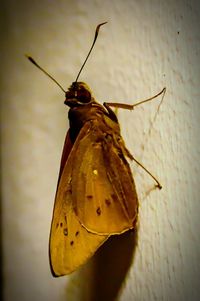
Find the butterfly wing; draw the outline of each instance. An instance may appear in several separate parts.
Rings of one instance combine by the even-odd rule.
[[[52,221],[51,228],[49,249],[50,257],[50,264],[52,272],[54,276],[59,276],[68,274],[72,272],[90,258],[99,247],[108,237],[108,236],[99,235],[88,232],[80,223],[75,214],[72,204],[72,188],[71,183],[73,166],[76,165],[76,153],[79,148],[79,143],[82,138],[87,132],[89,128],[86,124],[82,129],[73,146],[70,153],[67,155],[67,150],[63,151],[62,160],[61,159],[61,168],[55,201]],[[65,162],[64,168],[62,165]],[[68,135],[66,139],[68,142]]]
[[[89,231],[93,233],[108,235],[119,234],[128,230],[134,227],[137,219],[138,209],[138,201],[134,183],[129,165],[123,154],[122,146],[116,143],[111,131],[101,130],[100,121],[95,124],[95,121],[91,121],[93,124],[90,131],[79,141],[79,147],[76,152],[76,164],[74,164],[72,172],[72,199],[75,212],[83,226]]]
[[[59,177],[60,178],[61,175],[66,162],[73,146],[73,145],[70,138],[69,131],[68,131],[66,135],[65,141],[64,143],[62,155],[61,159],[60,168]],[[59,179],[58,180],[59,183]]]

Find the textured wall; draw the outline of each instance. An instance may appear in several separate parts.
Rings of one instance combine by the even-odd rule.
[[[51,301],[99,300],[112,300],[112,296],[118,295],[120,301],[137,300],[200,300],[199,282],[200,276],[200,241],[199,228],[200,199],[199,170],[200,138],[199,132],[200,98],[199,80],[200,76],[200,36],[199,31],[200,5],[193,1],[104,1],[46,1],[17,1],[7,0],[1,6],[3,56],[1,60],[1,83],[2,191],[3,284],[5,301]],[[48,238],[61,151],[67,126],[67,111],[63,104],[64,96],[57,86],[26,60],[24,53],[28,52],[66,88],[74,80],[92,41],[96,25],[104,21],[110,21],[101,31],[95,48],[80,78],[89,84],[98,100],[102,102],[106,100],[133,103],[137,100],[151,96],[167,86],[167,94],[159,110],[157,101],[139,107],[132,112],[119,111],[122,132],[128,147],[139,160],[160,179],[164,189],[150,191],[154,184],[149,176],[135,164],[131,164],[135,178],[140,202],[140,226],[137,245],[129,271],[125,274],[123,268],[126,264],[129,243],[131,248],[133,240],[126,236],[120,238],[120,242],[112,242],[106,245],[104,253],[101,257],[101,271],[99,278],[92,273],[92,261],[71,276],[54,279],[50,273],[48,259]]]

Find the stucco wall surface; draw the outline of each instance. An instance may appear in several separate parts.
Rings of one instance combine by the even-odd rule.
[[[2,40],[1,53],[1,176],[2,202],[1,206],[3,261],[3,292],[5,301],[61,301],[92,300],[151,301],[200,300],[200,237],[199,233],[200,225],[200,170],[199,166],[200,144],[199,126],[200,106],[200,35],[199,31],[200,7],[198,1],[144,1],[104,1],[66,1],[62,0],[56,1],[45,0],[39,1],[8,0],[1,3]],[[74,80],[92,42],[96,25],[104,21],[108,21],[101,31],[93,52],[79,79],[89,84],[98,102],[109,101],[131,103],[147,98],[159,92],[164,86],[168,89],[163,101],[158,110],[159,99],[136,108],[133,112],[117,110],[123,136],[129,149],[134,156],[159,179],[163,186],[161,191],[152,189],[154,184],[151,178],[136,164],[131,163],[140,202],[139,230],[133,258],[126,272],[122,272],[129,248],[125,244],[132,245],[133,237],[123,236],[116,242],[106,243],[107,253],[101,256],[101,268],[99,279],[92,271],[92,261],[70,276],[59,278],[53,278],[50,272],[48,258],[48,239],[60,160],[65,134],[68,128],[67,109],[63,104],[64,94],[57,86],[38,70],[24,57],[24,53],[30,54],[67,89]],[[118,273],[123,276],[118,278]],[[120,273],[118,266],[122,268]]]

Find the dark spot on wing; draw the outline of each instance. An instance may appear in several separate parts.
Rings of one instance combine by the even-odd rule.
[[[67,225],[67,218],[65,214],[64,218]]]
[[[74,243],[74,241],[71,241],[70,243],[71,247]]]
[[[105,199],[105,202],[107,206],[110,206],[111,205],[111,201],[109,199]]]
[[[114,202],[117,202],[118,200],[116,195],[115,194],[111,194],[111,196]]]
[[[124,157],[122,153],[120,153],[122,152],[118,153],[118,155],[120,159],[124,159]]]
[[[56,225],[56,228],[58,228],[59,224],[58,222]]]
[[[68,234],[68,230],[69,229],[65,228],[63,230],[64,235],[67,236]]]
[[[64,226],[63,225],[62,221],[60,224],[60,227]]]
[[[86,199],[90,199],[89,200],[93,198],[93,197],[94,196],[90,195],[85,196],[88,198]]]
[[[97,215],[101,215],[101,210],[99,206],[96,211]]]
[[[75,236],[78,236],[79,235],[79,231],[78,230],[75,234]]]

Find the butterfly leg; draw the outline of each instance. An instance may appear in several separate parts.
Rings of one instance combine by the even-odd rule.
[[[157,184],[156,183],[156,187],[159,187],[157,188],[162,189],[162,185],[160,183],[152,173],[148,170],[137,160],[132,156],[132,160],[133,160],[141,167],[152,177]]]
[[[161,184],[159,182],[156,178],[156,177],[152,175],[152,173],[145,168],[139,161],[135,159],[126,147],[125,146],[123,141],[123,144],[121,146],[122,149],[124,149],[125,156],[129,157],[132,161],[133,160],[149,174],[154,180],[157,183],[156,188],[157,186],[160,190],[162,188]],[[108,103],[104,103],[104,105],[108,111],[109,114],[112,120],[118,122],[117,119],[117,117],[113,110],[110,108]]]
[[[163,99],[166,91],[166,88],[163,88],[159,93],[145,100],[137,102],[136,104],[132,105],[121,103],[110,103],[104,102],[104,106],[105,106],[112,120],[117,121],[117,119],[116,115],[112,109],[111,110],[110,106],[116,108],[120,108],[124,109],[133,110],[135,106],[139,105],[152,100],[161,95],[162,94],[163,94],[161,102],[162,102]],[[127,154],[126,154],[129,158],[133,160],[149,174],[154,180],[157,184],[156,186],[160,189],[162,188],[162,187],[158,180],[153,176],[151,172],[150,172],[137,160],[132,156],[128,150],[127,149]]]
[[[132,105],[121,103],[105,102],[104,105],[107,109],[109,112],[108,107],[110,106],[112,107],[125,109],[132,110],[134,109],[134,107],[144,103],[152,100],[163,94],[161,102],[162,102],[163,99],[166,92],[166,88],[163,88],[161,91],[152,97],[149,98],[138,102]]]
[[[110,104],[105,102],[103,104],[107,110],[111,119],[116,122],[118,123],[118,120],[116,115],[114,111],[110,108]]]

